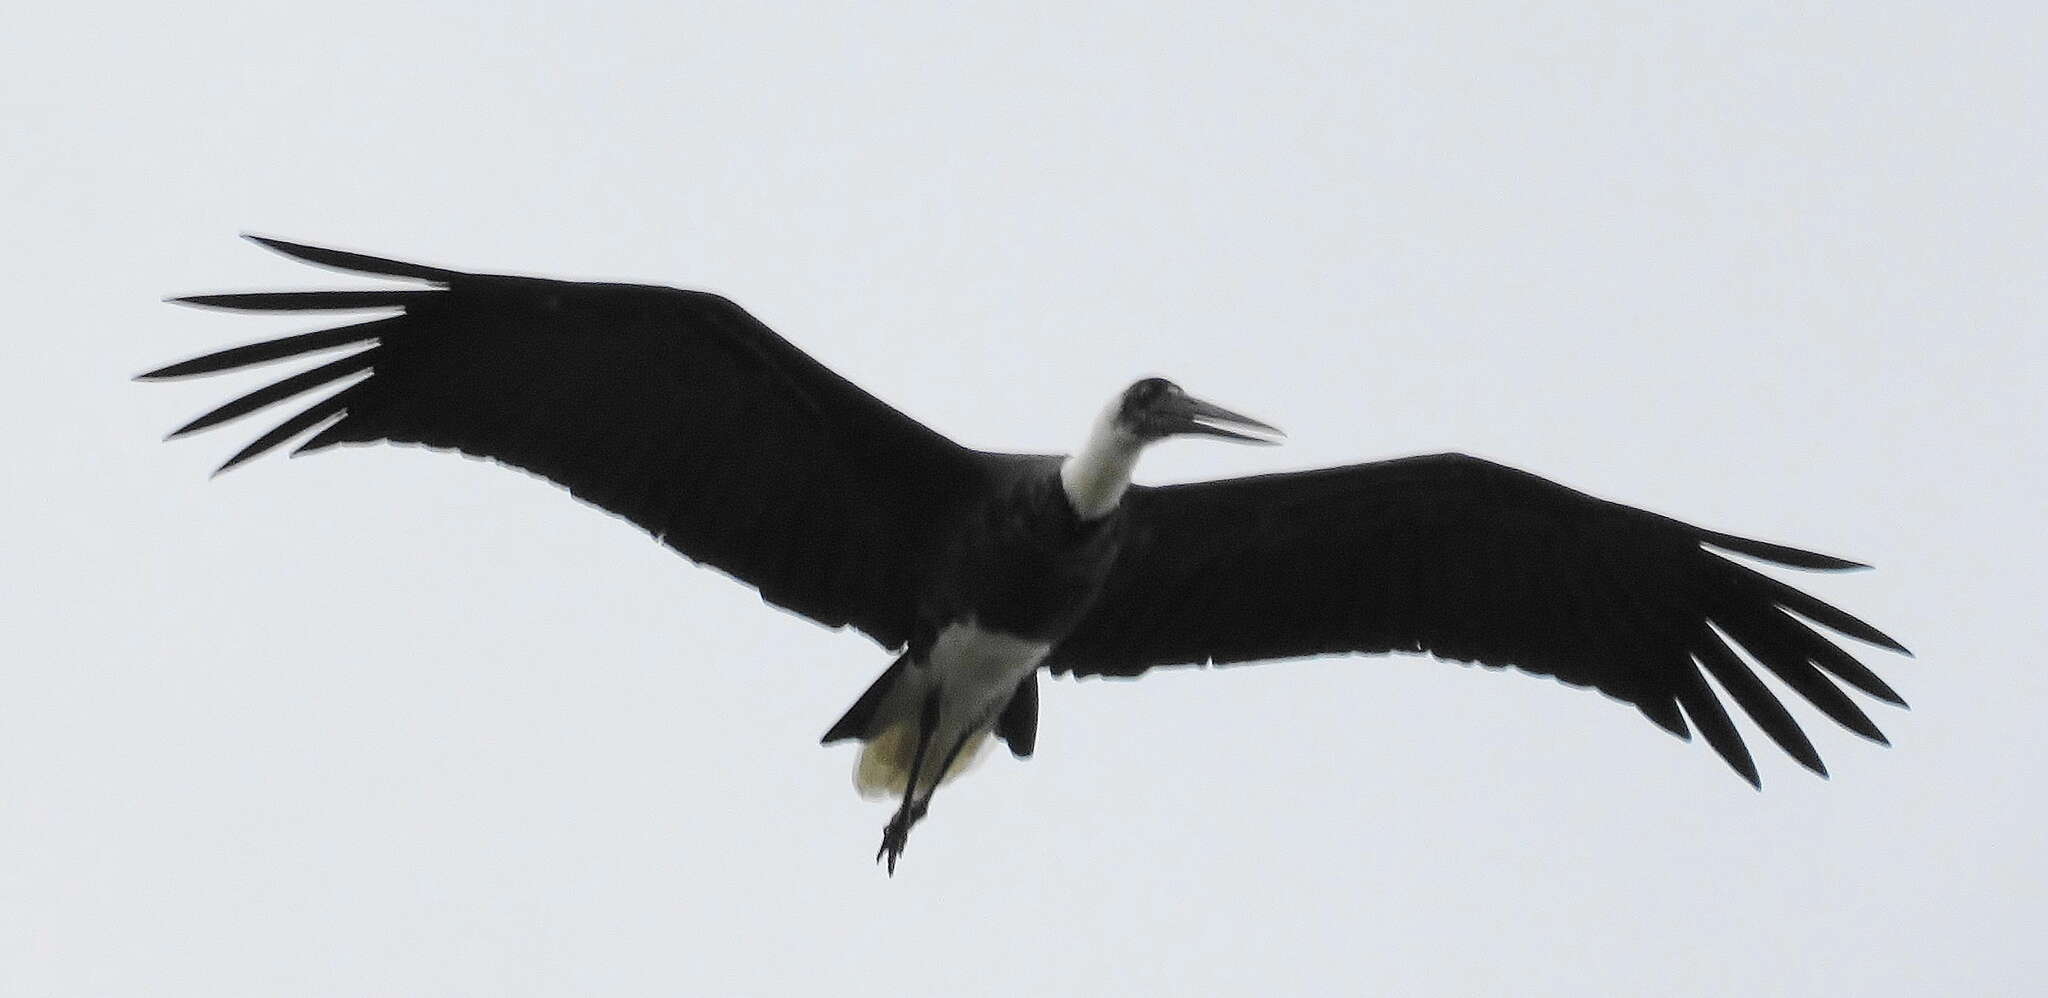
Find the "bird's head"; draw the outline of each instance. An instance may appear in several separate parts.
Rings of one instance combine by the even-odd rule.
[[[1172,436],[1191,435],[1208,436],[1255,444],[1276,444],[1284,434],[1273,426],[1190,396],[1176,384],[1163,378],[1149,376],[1134,383],[1123,392],[1116,417],[1117,427],[1146,444]]]

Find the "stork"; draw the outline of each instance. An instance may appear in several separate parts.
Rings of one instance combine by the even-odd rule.
[[[1329,654],[1407,652],[1519,670],[1601,690],[1683,740],[1694,729],[1748,783],[1762,785],[1752,758],[1706,675],[1799,764],[1826,775],[1813,743],[1733,645],[1835,722],[1877,743],[1886,738],[1838,683],[1902,707],[1900,695],[1817,627],[1910,655],[1877,628],[1721,552],[1810,571],[1866,567],[1840,558],[1718,532],[1587,495],[1524,472],[1457,452],[1158,488],[1132,484],[1132,470],[1145,447],[1175,435],[1272,444],[1280,431],[1147,376],[1107,402],[1078,452],[1064,456],[977,452],[915,422],[817,362],[727,299],[700,291],[470,273],[252,236],[260,245],[320,267],[422,282],[426,287],[199,295],[174,302],[252,312],[396,311],[367,321],[230,348],[141,374],[148,381],[222,372],[343,347],[358,349],[221,405],[172,432],[178,438],[368,372],[261,434],[220,466],[222,472],[313,430],[294,453],[384,440],[458,451],[533,472],[757,589],[764,600],[832,628],[852,626],[897,656],[823,738],[862,742],[855,782],[864,795],[899,797],[876,856],[891,872],[933,796],[993,735],[1021,759],[1036,747],[1039,673],[1134,677],[1156,666],[1226,664]]]

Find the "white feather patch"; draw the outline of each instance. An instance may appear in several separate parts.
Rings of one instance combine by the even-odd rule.
[[[915,724],[907,720],[891,725],[875,738],[864,743],[855,766],[854,781],[858,792],[864,799],[901,798],[906,791],[916,747]],[[971,738],[939,783],[943,784],[960,776],[979,759],[990,740],[990,733],[984,729]],[[934,745],[927,750],[927,766],[937,766],[937,754],[944,749]],[[922,782],[927,790],[932,788],[928,777]]]
[[[1121,401],[1120,396],[1103,409],[1096,419],[1083,449],[1063,460],[1060,471],[1061,483],[1071,506],[1082,519],[1091,520],[1106,515],[1115,509],[1128,486],[1143,443],[1118,423]]]

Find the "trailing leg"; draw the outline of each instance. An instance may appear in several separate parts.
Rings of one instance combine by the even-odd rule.
[[[915,746],[901,806],[885,828],[882,842],[876,856],[878,862],[885,859],[888,871],[892,877],[898,859],[906,846],[910,829],[928,810],[929,794],[921,800],[917,792],[925,758],[931,742],[936,733],[939,711],[939,689],[935,687],[927,693],[920,712]],[[946,768],[942,767],[937,771],[943,774]],[[932,781],[935,789],[938,780]]]

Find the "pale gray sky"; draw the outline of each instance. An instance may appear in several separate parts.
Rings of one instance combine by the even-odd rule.
[[[1687,15],[1638,4],[1244,8],[1181,5],[823,8],[305,5],[38,5],[12,14],[0,50],[0,265],[9,276],[7,633],[0,701],[0,994],[47,996],[878,994],[2021,994],[2048,974],[2042,563],[2048,147],[2037,5],[1713,4]],[[1068,450],[1109,391],[1153,371],[1292,432],[1281,450],[1178,443],[1147,458],[1140,478],[1160,482],[1460,448],[1712,527],[1872,561],[1877,572],[1794,580],[1893,632],[1921,657],[1866,656],[1915,706],[1871,709],[1896,746],[1870,746],[1797,704],[1835,777],[1812,779],[1750,732],[1765,791],[1594,693],[1417,659],[1332,660],[1047,686],[1037,759],[994,758],[942,795],[893,882],[870,862],[887,810],[851,792],[852,749],[814,741],[887,660],[863,637],[818,629],[525,475],[418,450],[362,449],[206,476],[254,427],[163,445],[161,434],[254,379],[132,385],[140,369],[308,324],[175,310],[161,296],[212,290],[347,285],[233,239],[243,229],[463,267],[651,281],[719,291],[904,410],[977,447]]]

